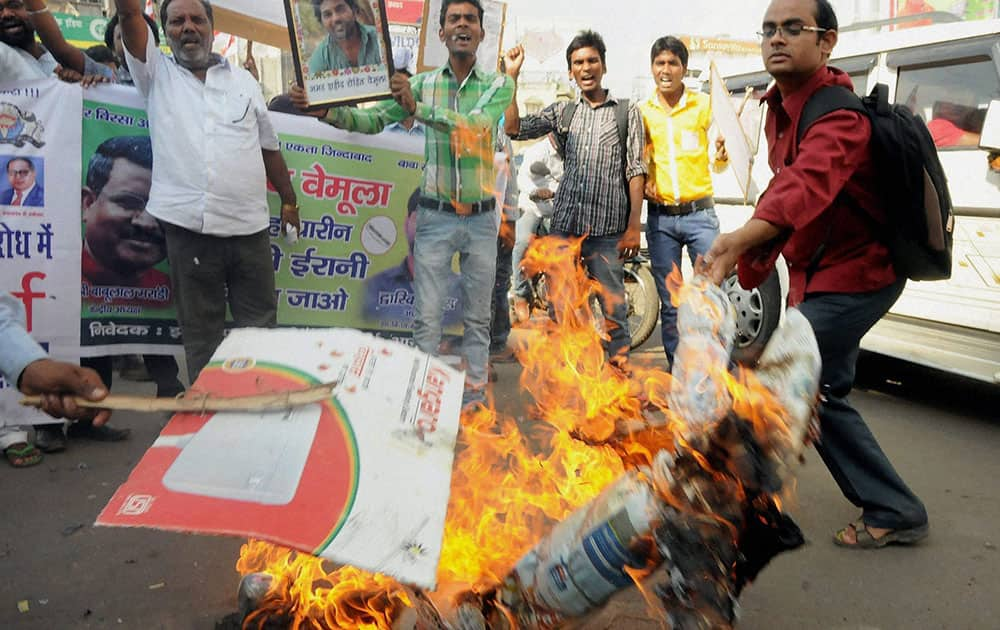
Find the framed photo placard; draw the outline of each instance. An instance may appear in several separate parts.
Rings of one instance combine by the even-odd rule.
[[[341,105],[390,98],[389,79],[394,71],[386,11],[385,0],[283,0],[286,14],[296,74],[299,82],[306,90],[309,106]]]

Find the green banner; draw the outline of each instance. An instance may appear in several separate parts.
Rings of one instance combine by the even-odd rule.
[[[157,221],[144,210],[151,184],[152,151],[148,133],[148,123],[141,98],[132,88],[108,87],[100,92],[112,95],[102,100],[83,99],[81,209],[83,248],[81,275],[81,345],[85,347],[130,344],[149,346],[177,345],[181,340],[173,304],[164,236]]]
[[[423,139],[388,132],[375,136],[357,136],[318,123],[310,117],[271,115],[300,205],[301,231],[292,243],[280,233],[280,198],[269,189],[271,252],[276,279],[279,325],[301,327],[348,327],[409,339],[413,326],[412,244],[416,227],[415,200],[423,169]],[[83,106],[81,207],[83,246],[81,285],[81,345],[92,355],[129,346],[128,352],[142,352],[180,343],[180,331],[173,306],[165,243],[158,222],[145,211],[151,184],[151,149],[143,100],[134,89],[121,86],[97,86],[88,91]],[[458,273],[450,273],[442,323],[450,335],[461,332],[461,289]]]
[[[77,47],[84,48],[104,43],[104,35],[109,18],[101,16],[76,16],[65,13],[52,12],[52,15],[58,24],[65,39],[71,44]]]

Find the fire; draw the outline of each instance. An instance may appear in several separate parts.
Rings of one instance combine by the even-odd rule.
[[[566,241],[546,237],[535,241],[523,260],[527,273],[546,271],[545,288],[554,310],[551,317],[535,317],[516,352],[523,367],[521,386],[532,395],[535,405],[530,418],[510,418],[491,409],[463,415],[456,453],[442,553],[438,571],[438,599],[464,588],[484,592],[499,583],[514,564],[557,522],[598,495],[628,468],[650,464],[658,451],[674,448],[689,429],[668,407],[672,376],[661,368],[632,365],[628,372],[610,366],[606,358],[589,300],[600,288],[578,265],[581,239]],[[236,569],[242,574],[261,571],[275,577],[267,596],[245,623],[248,628],[262,627],[268,619],[287,619],[291,628],[390,628],[405,608],[413,606],[411,591],[390,578],[345,566],[329,572],[320,559],[251,539],[242,549]],[[751,420],[760,439],[782,439],[773,427],[782,425],[781,408],[748,371],[722,372],[721,378],[738,415]],[[669,281],[682,292],[679,273]],[[638,584],[646,571],[631,573]],[[704,469],[711,470],[711,463],[699,460]]]

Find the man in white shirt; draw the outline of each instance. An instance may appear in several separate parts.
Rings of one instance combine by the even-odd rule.
[[[198,0],[166,0],[160,4],[160,17],[173,58],[160,52],[142,13],[141,0],[115,0],[130,74],[139,92],[146,98],[154,158],[151,193],[146,210],[161,222],[165,234],[179,321],[182,329],[189,376],[194,380],[223,338],[227,302],[237,327],[270,327],[276,325],[276,296],[268,227],[270,220],[266,189],[268,179],[281,197],[281,225],[300,229],[296,197],[258,84],[246,70],[235,67],[210,51],[214,36],[211,4]]]
[[[29,19],[28,11],[23,0],[0,0],[0,82],[42,79],[51,76],[57,65],[55,59],[39,44],[35,41],[35,32]]]

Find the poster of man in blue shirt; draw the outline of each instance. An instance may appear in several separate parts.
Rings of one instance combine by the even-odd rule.
[[[310,0],[314,15],[327,32],[327,35],[310,57],[308,64],[309,74],[314,75],[325,71],[383,64],[383,59],[379,34],[375,27],[361,22],[358,18],[361,13],[357,0]]]

